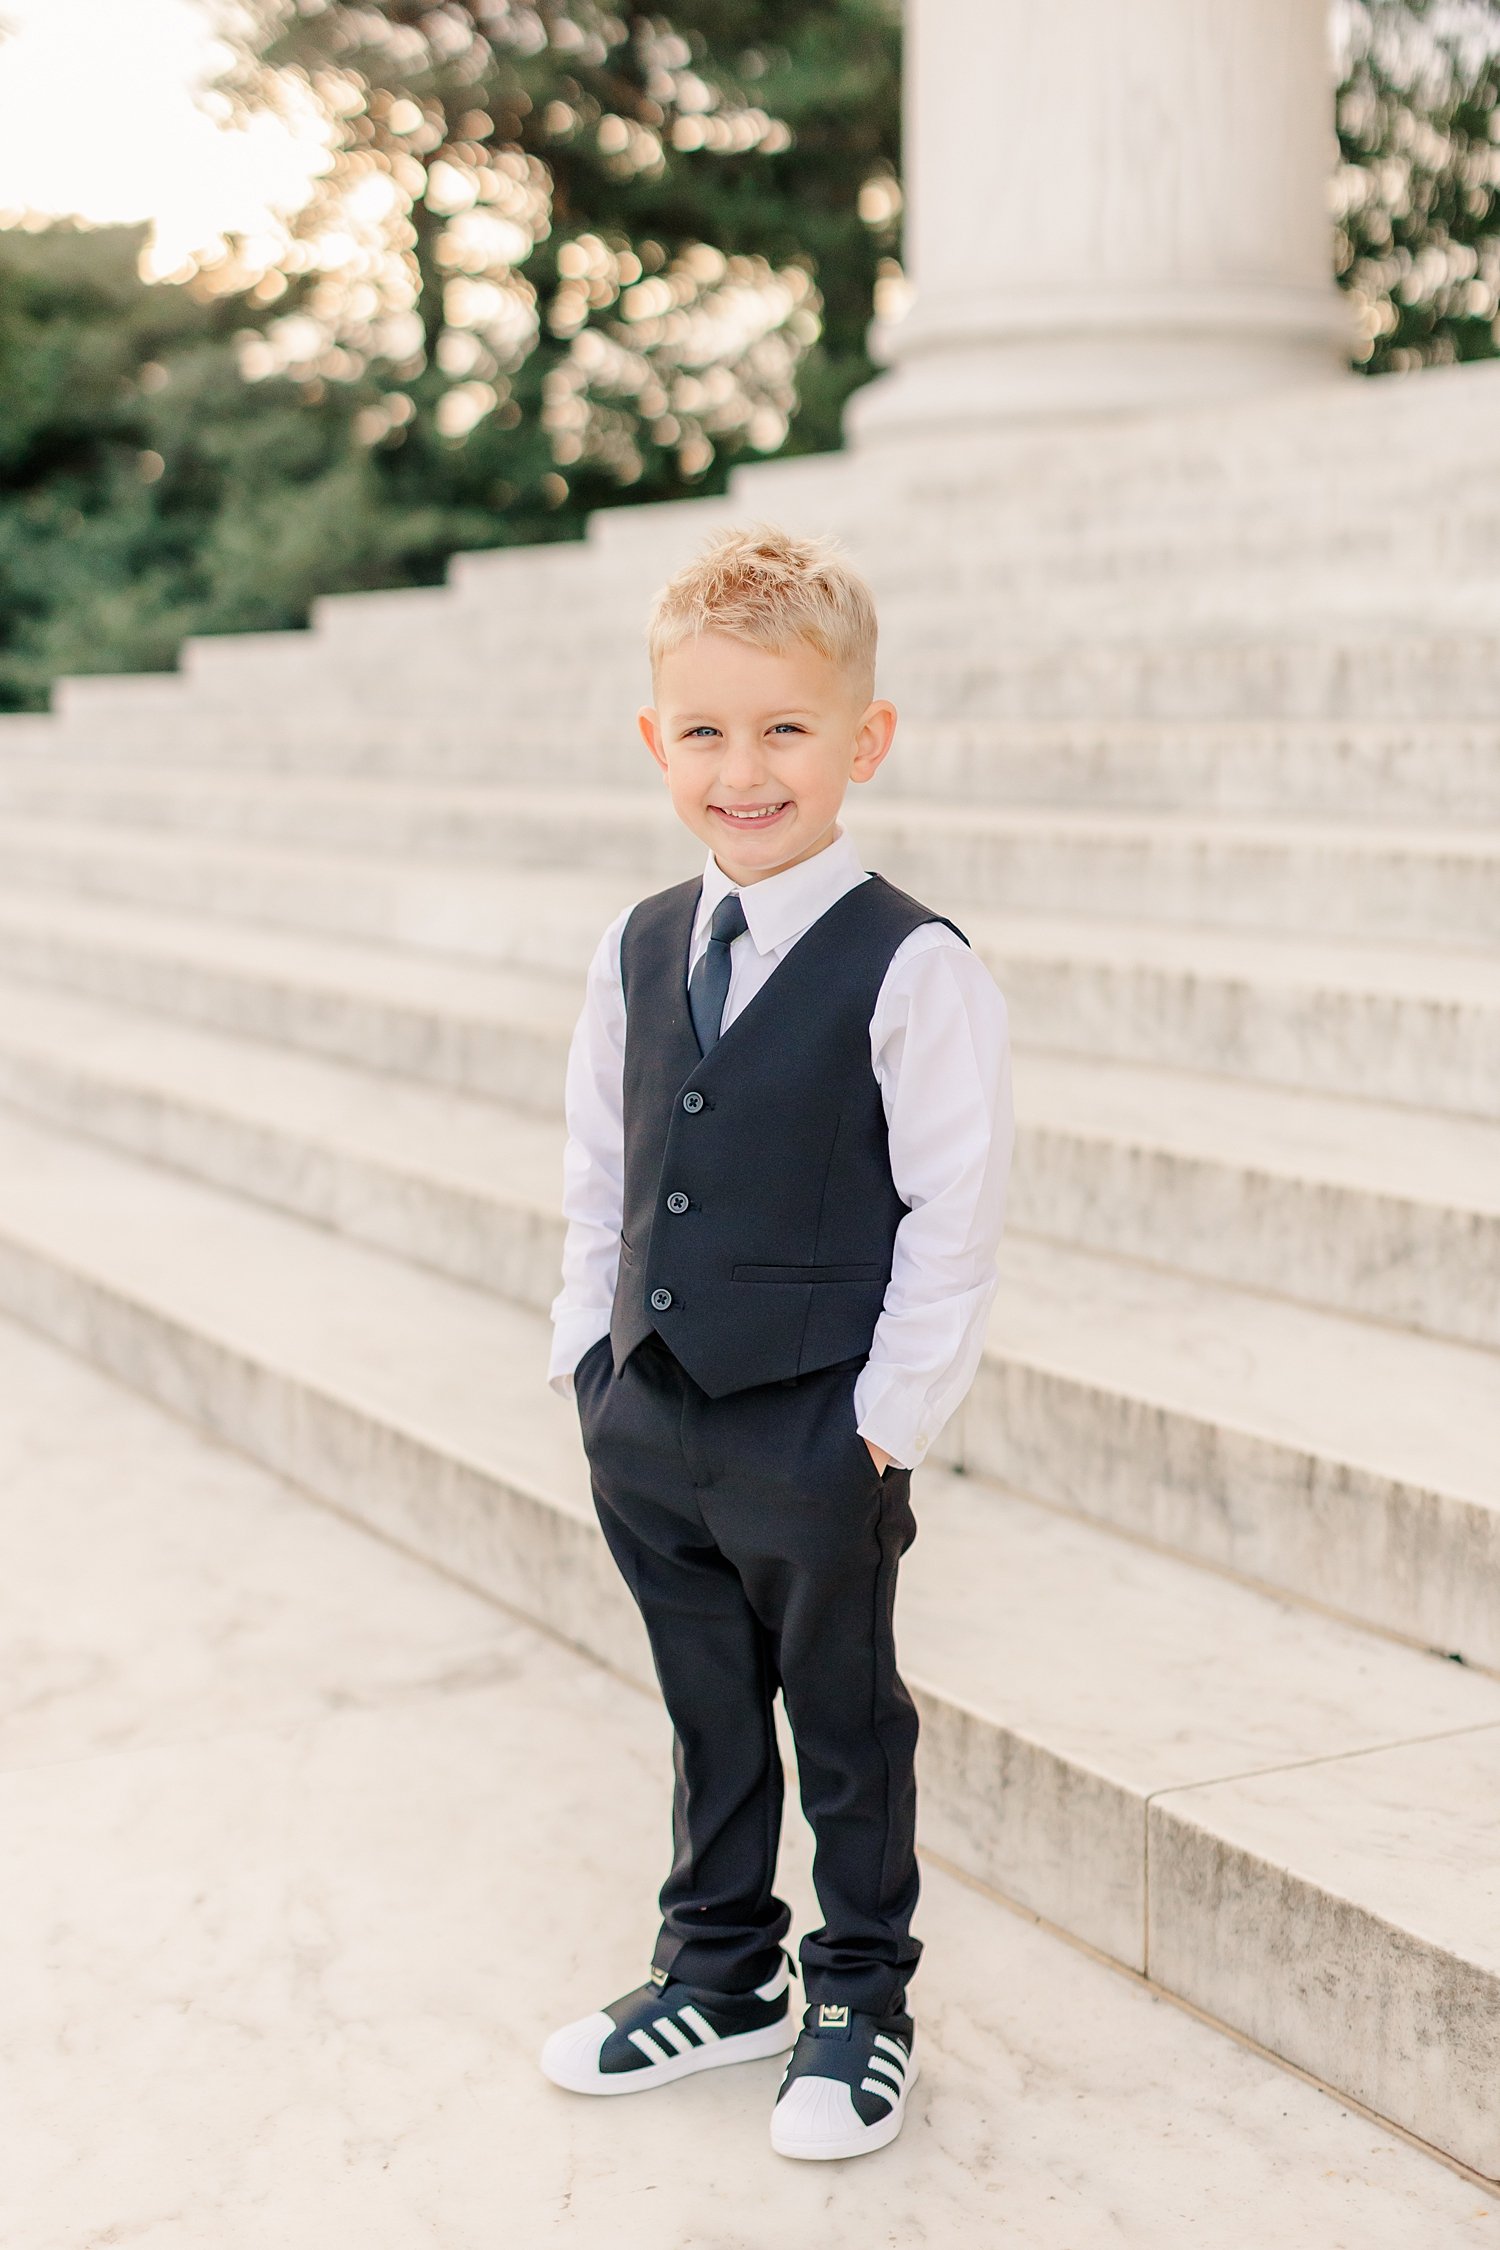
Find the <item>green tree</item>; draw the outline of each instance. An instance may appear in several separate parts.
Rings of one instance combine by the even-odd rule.
[[[1342,0],[1336,22],[1342,54],[1338,114],[1341,161],[1336,187],[1338,277],[1352,299],[1358,336],[1357,364],[1373,374],[1495,355],[1500,291],[1500,14],[1484,0]]]
[[[147,285],[138,277],[143,230],[58,227],[0,232],[0,709],[39,707],[54,677],[74,672],[171,666],[187,632],[298,625],[318,592],[436,577],[453,549],[490,540],[494,521],[487,509],[441,498],[408,505],[390,494],[354,429],[358,399],[332,385],[314,402],[287,379],[249,385],[238,364],[251,308],[235,298],[201,298],[184,286]]]
[[[485,494],[497,508],[565,507],[572,515],[615,498],[667,497],[721,477],[737,454],[836,445],[842,400],[873,372],[864,343],[882,260],[892,263],[897,240],[898,31],[893,0],[684,0],[669,19],[583,0],[384,0],[263,0],[230,89],[239,105],[320,118],[329,162],[277,261],[258,279],[227,265],[267,308],[296,280],[297,309],[272,316],[246,353],[246,371],[361,386],[361,431],[391,462],[392,487]]]

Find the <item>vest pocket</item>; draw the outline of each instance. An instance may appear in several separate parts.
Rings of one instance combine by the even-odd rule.
[[[839,1265],[780,1265],[736,1264],[732,1269],[732,1279],[738,1282],[783,1284],[885,1282],[887,1269],[877,1262]]]

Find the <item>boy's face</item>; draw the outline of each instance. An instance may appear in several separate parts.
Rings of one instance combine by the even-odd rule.
[[[692,832],[711,847],[722,869],[738,884],[749,884],[810,857],[833,841],[847,784],[868,779],[888,751],[898,715],[889,701],[865,701],[847,673],[801,639],[775,652],[711,631],[685,641],[662,658],[653,683],[657,700],[637,715],[641,732],[667,783],[677,815]]]

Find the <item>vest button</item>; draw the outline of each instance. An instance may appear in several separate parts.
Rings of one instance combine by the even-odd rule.
[[[668,1211],[674,1214],[680,1214],[688,1210],[690,1198],[686,1194],[680,1191],[674,1191],[666,1197],[666,1206]]]
[[[671,1292],[664,1288],[657,1288],[651,1292],[650,1303],[654,1310],[660,1312],[669,1309],[673,1301]]]
[[[702,1110],[704,1103],[704,1098],[701,1093],[696,1090],[690,1090],[682,1097],[682,1108],[690,1114],[695,1114]]]

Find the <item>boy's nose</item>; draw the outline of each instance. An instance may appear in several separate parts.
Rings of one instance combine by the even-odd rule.
[[[720,785],[742,789],[754,788],[764,777],[765,769],[763,752],[760,743],[754,739],[747,741],[731,741],[726,744],[719,771]]]

